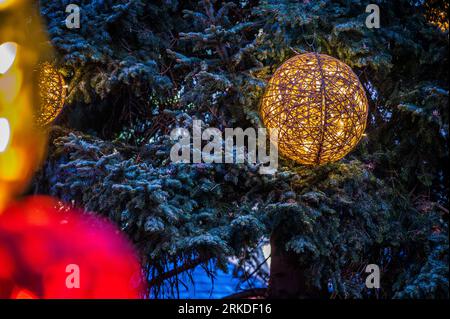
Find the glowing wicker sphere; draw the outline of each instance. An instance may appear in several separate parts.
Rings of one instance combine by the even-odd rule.
[[[359,80],[349,66],[332,57],[323,54],[308,53],[295,56],[287,61],[278,68],[269,83],[262,101],[260,112],[265,127],[278,129],[278,148],[281,154],[299,163],[309,165],[318,165],[339,160],[352,150],[360,139],[365,129],[368,110],[368,104],[364,89]]]
[[[63,108],[66,95],[66,85],[63,77],[49,62],[45,62],[40,65],[38,71],[38,81],[40,102],[40,106],[37,115],[37,123],[42,126],[48,125],[50,123],[57,117]]]

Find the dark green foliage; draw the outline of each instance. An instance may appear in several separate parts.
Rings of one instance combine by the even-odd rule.
[[[426,261],[423,265],[407,265],[407,270],[397,280],[395,287],[397,291],[393,298],[414,298],[419,299],[448,298],[448,291],[449,287],[448,280],[448,229],[443,230],[445,231],[430,235],[431,246],[427,252],[428,257]]]
[[[262,237],[272,237],[274,245],[285,254],[293,254],[296,268],[306,279],[304,289],[295,297],[384,298],[448,298],[448,87],[446,70],[448,66],[448,32],[442,32],[425,20],[426,7],[413,1],[378,1],[381,12],[381,29],[369,29],[364,26],[366,2],[360,1],[123,1],[86,1],[82,2],[82,29],[66,30],[61,2],[41,1],[41,11],[48,21],[50,37],[56,49],[58,64],[65,70],[70,86],[69,104],[59,123],[66,128],[53,129],[48,160],[36,179],[36,189],[107,216],[121,226],[140,249],[154,296],[161,296],[168,287],[176,297],[176,286],[190,277],[181,275],[196,265],[202,265],[209,270],[224,266],[230,255],[245,261]],[[206,127],[259,126],[258,106],[267,79],[282,62],[296,53],[313,50],[335,56],[352,67],[366,88],[371,101],[367,135],[355,151],[340,162],[315,168],[304,167],[282,160],[278,173],[273,176],[259,175],[255,165],[245,164],[172,164],[168,156],[172,143],[167,135],[173,127],[191,127],[193,119],[202,119]],[[365,265],[376,263],[382,268],[382,290],[374,292],[365,288]],[[92,120],[95,125],[77,124],[75,117]]]
[[[161,31],[166,29],[170,25],[171,19],[170,12],[175,3],[166,2],[166,6],[161,7],[151,4],[145,5],[146,1],[83,1],[79,3],[81,10],[80,29],[67,29],[65,25],[65,19],[67,15],[63,9],[72,1],[43,1],[41,12],[46,18],[53,45],[62,56],[61,63],[73,73],[71,92],[69,96],[69,101],[84,101],[88,103],[94,98],[104,98],[110,95],[111,91],[123,89],[131,90],[130,94],[148,96],[150,91],[170,87],[170,80],[166,77],[159,74],[158,63],[161,63],[160,52],[162,48],[168,45],[169,37],[161,35]],[[156,19],[161,23],[151,25],[147,22]]]
[[[265,232],[265,227],[255,216],[247,201],[239,201],[233,197],[237,194],[246,195],[255,185],[263,183],[263,178],[257,174],[255,168],[244,167],[240,169],[228,170],[222,165],[200,164],[192,165],[188,164],[182,165],[166,163],[171,142],[167,139],[147,145],[136,154],[136,150],[119,143],[114,144],[76,133],[71,133],[55,139],[51,162],[62,163],[50,168],[51,186],[45,191],[68,202],[82,203],[87,210],[94,211],[107,216],[121,226],[144,253],[144,262],[151,270],[154,277],[160,276],[171,267],[170,263],[180,260],[185,261],[192,259],[204,262],[214,258],[216,265],[225,269],[226,256],[240,256],[246,245],[255,245]],[[156,287],[154,293],[159,293]],[[58,130],[55,134],[62,134]]]

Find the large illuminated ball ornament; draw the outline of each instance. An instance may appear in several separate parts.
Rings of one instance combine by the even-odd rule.
[[[11,202],[0,219],[0,298],[45,298],[95,299],[102,298],[143,298],[145,293],[145,281],[137,253],[131,243],[119,229],[107,220],[94,215],[75,210],[49,197],[33,196],[19,202]]]
[[[310,165],[319,165],[339,160],[352,150],[361,138],[365,130],[368,111],[368,103],[364,89],[356,75],[348,65],[328,55],[313,53],[307,53],[293,57],[281,65],[270,80],[262,100],[260,112],[264,125],[268,128],[278,128],[278,148],[281,154],[301,164]]]
[[[40,126],[45,126],[52,122],[59,114],[63,108],[66,96],[66,85],[63,77],[49,62],[45,62],[40,64],[37,70],[38,74],[38,82],[40,102],[36,120]]]
[[[32,9],[36,6],[31,6],[28,0],[0,0],[0,216],[4,207],[13,196],[19,194],[25,188],[44,155],[46,137],[44,133],[35,124],[35,110],[37,98],[37,90],[35,75],[33,71],[42,51],[42,43],[47,42],[41,29],[40,18]]]

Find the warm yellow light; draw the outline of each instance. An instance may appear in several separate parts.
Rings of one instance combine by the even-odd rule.
[[[450,6],[449,2],[448,1],[443,3],[441,7],[433,7],[431,2],[429,3],[425,3],[426,12],[426,16],[428,20],[431,24],[436,26],[443,32],[444,32],[448,31],[449,27],[448,11]]]
[[[6,149],[9,143],[10,137],[10,128],[9,121],[5,118],[0,118],[0,153],[4,152]]]
[[[364,89],[359,80],[349,66],[335,58],[322,54],[308,53],[295,56],[287,61],[278,68],[269,82],[261,104],[260,112],[263,122],[267,128],[279,128],[278,147],[281,154],[299,163],[309,165],[318,165],[339,160],[352,150],[360,139],[365,129],[368,112],[368,104]]]
[[[9,201],[24,190],[45,154],[45,133],[35,125],[36,95],[36,85],[33,71],[38,61],[42,46],[46,41],[44,33],[40,31],[40,18],[33,7],[29,5],[29,1],[21,0],[17,1],[3,1],[3,5],[8,4],[7,9],[1,11],[0,26],[0,86],[0,214]],[[12,38],[15,42],[9,42]]]
[[[8,72],[0,76],[0,103],[12,103],[17,97],[20,93],[20,91],[22,84],[24,75],[22,69],[18,68],[11,67]]]
[[[14,0],[0,0],[0,10],[2,10],[13,4],[16,1]]]
[[[13,42],[7,42],[0,45],[0,74],[5,74],[9,69],[14,62],[16,56],[17,50],[17,44]]]
[[[66,85],[63,77],[50,63],[46,62],[41,64],[39,68],[38,81],[40,101],[40,106],[37,115],[37,121],[39,125],[44,126],[50,123],[58,116],[64,105],[66,94]]]

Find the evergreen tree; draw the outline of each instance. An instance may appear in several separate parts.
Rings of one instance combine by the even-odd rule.
[[[249,260],[262,238],[269,238],[272,249],[269,289],[247,292],[268,297],[381,298],[448,298],[448,81],[448,32],[432,22],[444,13],[430,10],[446,8],[438,1],[376,1],[380,8],[381,29],[370,29],[365,26],[366,1],[332,1],[248,0],[244,1],[108,0],[82,0],[81,29],[66,29],[64,8],[70,0],[52,1],[40,0],[40,9],[48,24],[49,34],[56,53],[54,62],[69,81],[69,97],[64,111],[52,128],[48,159],[34,181],[35,192],[50,194],[108,217],[119,225],[139,248],[148,277],[152,296],[175,295],[195,266],[202,266],[211,274],[217,268],[226,269],[227,257],[236,257],[243,263]],[[339,162],[316,167],[304,167],[282,158],[277,173],[272,176],[258,174],[258,164],[175,164],[170,161],[170,130],[176,127],[191,128],[193,120],[201,119],[205,127],[261,127],[258,108],[267,81],[281,63],[296,53],[314,51],[334,56],[352,67],[367,90],[370,107],[367,135],[353,152]],[[365,287],[365,266],[372,263],[380,265],[382,273],[382,289],[375,292]]]

